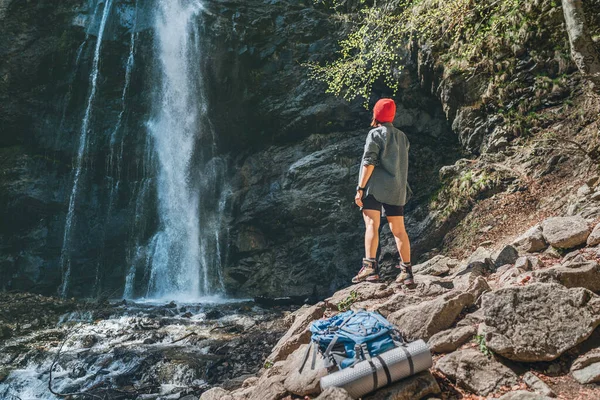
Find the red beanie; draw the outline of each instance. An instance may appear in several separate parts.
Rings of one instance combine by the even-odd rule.
[[[378,121],[382,123],[389,122],[393,122],[395,116],[396,110],[396,106],[394,100],[387,98],[382,99],[378,100],[374,107],[373,112],[373,118]]]

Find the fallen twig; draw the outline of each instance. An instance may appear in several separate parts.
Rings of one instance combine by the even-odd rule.
[[[192,332],[182,337],[171,342],[171,344],[173,344],[188,338],[188,337],[197,335],[197,333],[196,332]]]

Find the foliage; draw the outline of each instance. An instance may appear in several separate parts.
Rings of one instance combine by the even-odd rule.
[[[455,212],[460,210],[474,202],[480,194],[495,187],[498,183],[499,178],[485,171],[479,171],[467,170],[442,187],[442,189],[435,195],[430,204],[431,209],[442,211],[442,215],[446,217]]]
[[[328,87],[327,92],[350,99],[361,97],[367,102],[374,84],[381,80],[396,93],[398,89],[398,75],[402,68],[401,61],[409,46],[416,39],[437,48],[443,48],[456,58],[465,60],[466,64],[478,59],[484,54],[492,54],[495,41],[511,41],[516,39],[527,20],[527,16],[519,10],[520,1],[516,0],[485,0],[481,1],[463,0],[389,0],[369,6],[362,0],[362,6],[355,19],[355,26],[349,35],[340,42],[340,49],[337,59],[324,65],[309,64],[311,76],[326,83]],[[341,0],[330,0],[330,5],[339,12]],[[455,74],[461,70],[457,64],[448,69]]]
[[[488,348],[486,343],[485,336],[483,335],[476,335],[475,337],[475,341],[478,345],[479,349],[485,356],[490,357],[493,355],[492,351]]]
[[[274,363],[272,361],[268,360],[266,360],[263,366],[264,369],[271,369],[269,368],[273,367]]]
[[[337,305],[338,309],[338,311],[343,312],[347,311],[350,309],[351,305],[355,303],[358,299],[358,293],[355,291],[351,291],[349,295]]]

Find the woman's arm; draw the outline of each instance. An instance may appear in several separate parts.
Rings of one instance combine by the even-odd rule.
[[[374,165],[362,165],[360,175],[359,187],[364,188],[371,176],[375,167]],[[360,207],[364,206],[362,202],[363,190],[358,189],[356,193],[355,198],[355,203]]]

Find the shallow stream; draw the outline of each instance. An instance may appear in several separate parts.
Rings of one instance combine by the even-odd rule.
[[[189,394],[198,395],[212,385],[218,383],[230,387],[240,386],[244,378],[257,372],[271,349],[285,329],[285,316],[290,309],[263,309],[251,301],[214,298],[205,298],[201,303],[184,304],[151,301],[135,302],[125,301],[106,303],[101,307],[83,307],[60,316],[59,321],[55,326],[36,329],[36,319],[21,325],[17,324],[11,338],[0,342],[0,399],[57,399],[71,393],[77,398],[103,398],[178,399]]]

